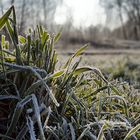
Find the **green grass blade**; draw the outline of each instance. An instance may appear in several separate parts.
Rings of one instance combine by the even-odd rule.
[[[63,69],[64,67],[64,69],[68,67],[74,58],[80,55],[82,55],[80,54],[84,52],[83,51],[89,46],[87,44],[81,48],[77,50],[75,54],[71,56],[64,66]]]
[[[54,39],[54,42],[57,43],[61,36],[61,32],[58,32]]]
[[[76,75],[78,75],[82,73],[92,71],[99,75],[102,75],[100,70],[94,67],[80,67],[82,68],[77,68],[74,73]]]
[[[72,124],[70,122],[69,124],[71,135],[72,140],[76,140],[76,137],[75,130]]]
[[[17,36],[13,29],[12,28],[8,20],[6,23],[8,31],[10,35],[11,39],[13,42],[14,46],[16,50],[16,60],[17,64],[22,64],[21,58],[20,54],[21,55],[20,51],[17,40],[18,37],[15,36]]]
[[[21,44],[22,42],[22,44],[26,43],[26,38],[20,35],[19,34],[18,38]]]
[[[130,130],[124,139],[125,140],[127,140],[128,139],[140,129],[140,124],[137,124],[135,127]]]
[[[88,126],[87,128],[84,129],[84,130],[78,138],[77,140],[81,140],[87,133],[89,130]]]
[[[27,117],[27,124],[30,135],[30,140],[36,140],[36,138],[34,128],[33,122],[31,118],[32,117]]]
[[[36,116],[39,129],[40,133],[40,139],[42,140],[46,140],[45,137],[43,130],[42,123],[41,122],[41,118],[39,108],[36,96],[33,94],[34,95],[30,95],[32,96],[32,100],[35,114]]]
[[[9,100],[14,99],[19,100],[19,97],[12,95],[0,95],[0,101],[3,100]]]
[[[13,6],[0,18],[0,30],[1,30],[7,21],[9,16],[10,16],[11,12],[12,12]]]
[[[8,136],[10,136],[15,128],[17,124],[18,121],[23,109],[24,105],[25,105],[31,100],[31,96],[26,96],[26,98],[17,103],[16,107],[14,111],[14,113],[11,120],[10,126],[9,126],[7,131],[6,134]]]
[[[111,124],[110,126],[106,121],[101,128],[99,133],[98,136],[97,140],[104,140],[104,130],[109,129],[107,128],[111,128]]]
[[[122,96],[114,95],[115,96],[110,96],[105,98],[112,98],[122,100],[124,105],[124,110],[127,117],[129,117],[128,108],[126,101]]]
[[[31,52],[31,37],[29,36],[27,37],[28,43],[27,48],[28,46],[27,53],[27,65],[29,65]]]
[[[26,95],[27,95],[31,93],[37,88],[41,85],[42,85],[42,81],[40,80],[38,80],[38,81],[32,84],[27,90],[25,94]],[[53,74],[44,78],[45,79],[41,79],[45,82],[46,82],[51,79],[55,79],[63,75],[64,73],[64,71],[59,71],[57,72],[56,72]]]
[[[8,140],[16,140],[12,138],[2,134],[0,134],[0,138],[2,138]]]

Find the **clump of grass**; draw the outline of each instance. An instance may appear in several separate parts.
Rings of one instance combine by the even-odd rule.
[[[18,35],[16,28],[16,17],[13,5],[0,19],[0,29],[6,26],[12,41],[12,45],[7,41],[5,36],[1,36],[0,59],[0,127],[0,136],[3,140],[6,139],[29,139],[33,140],[38,139],[43,140],[56,139],[69,140],[93,139],[101,140],[106,139],[127,139],[131,138],[136,139],[140,139],[139,130],[140,117],[139,115],[140,111],[138,102],[139,98],[131,88],[125,83],[119,83],[112,81],[111,82],[106,80],[100,70],[94,67],[82,66],[84,67],[79,67],[80,59],[75,62],[72,61],[81,54],[87,46],[87,45],[76,51],[75,54],[70,57],[64,66],[57,70],[56,65],[58,60],[54,45],[58,40],[60,36],[60,32],[56,35],[52,36],[44,29],[39,25],[36,30],[29,29],[28,35],[24,36]],[[11,45],[13,48],[11,51]]]

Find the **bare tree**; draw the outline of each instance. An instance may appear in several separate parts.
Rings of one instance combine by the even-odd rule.
[[[20,27],[19,31],[22,32],[24,28],[25,18],[25,12],[26,4],[26,0],[23,0],[22,5],[21,12],[21,16]]]
[[[140,33],[140,0],[132,0],[134,1],[130,0],[125,0],[125,4],[124,8],[129,22],[132,26],[133,24],[133,29],[134,37],[137,41],[138,40],[140,39],[139,31]]]
[[[122,28],[122,32],[125,39],[127,39],[127,36],[124,23],[123,14],[123,4],[122,0],[116,0],[116,4],[118,9],[118,12],[121,24]]]
[[[127,34],[131,35],[129,36],[133,35],[133,39],[138,40],[140,39],[140,0],[100,0],[104,8],[107,9],[109,8],[118,12],[119,18],[121,23],[122,29],[123,34],[125,39],[127,39]],[[124,22],[124,18],[123,17],[127,18],[127,21]],[[126,32],[125,26],[129,26],[129,29],[128,27]],[[130,34],[129,32],[130,28],[132,32]]]
[[[43,0],[43,4],[44,16],[44,23],[46,24],[47,15],[47,11],[46,7],[47,9],[46,4],[46,0]]]
[[[104,8],[105,8],[107,16],[108,16],[108,14],[111,16],[114,16],[114,10],[116,15],[117,16],[118,16],[120,20],[122,31],[124,38],[125,39],[127,39],[127,35],[124,23],[123,14],[123,12],[124,0],[100,0],[101,3]],[[110,15],[111,14],[112,12],[112,15]]]
[[[1,0],[0,3],[1,12],[3,15],[3,1]]]
[[[11,0],[11,5],[13,5],[15,1],[16,0]]]
[[[55,13],[56,11],[57,6],[60,4],[62,4],[62,0],[42,0],[42,4],[44,16],[44,25],[51,26],[53,22]]]
[[[16,10],[19,28],[19,30],[20,32],[24,30],[26,27],[26,26],[28,22],[28,26],[36,26],[36,24],[40,24],[40,23],[47,26],[53,25],[52,24],[54,20],[54,16],[56,11],[57,5],[58,7],[60,3],[61,5],[63,0],[0,0],[0,7],[2,12],[6,9],[11,5],[15,5],[15,8]]]

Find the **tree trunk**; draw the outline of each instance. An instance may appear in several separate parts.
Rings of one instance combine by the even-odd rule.
[[[11,0],[11,4],[12,6],[15,2],[15,0]]]
[[[46,0],[43,0],[43,4],[44,16],[44,25],[46,25],[47,19],[47,11],[46,7],[47,9],[46,4]]]
[[[19,32],[21,33],[22,32],[24,28],[25,21],[24,17],[25,19],[25,10],[26,4],[26,0],[23,0],[22,6],[21,15],[20,27]]]
[[[124,24],[123,19],[121,12],[119,14],[121,23],[122,29],[122,31],[124,39],[127,39],[127,36]]]

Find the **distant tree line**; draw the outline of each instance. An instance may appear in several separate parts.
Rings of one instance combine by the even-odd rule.
[[[100,0],[101,5],[104,7],[106,13],[109,20],[111,20],[113,16],[116,16],[116,19],[120,21],[121,25],[121,26],[111,31],[109,27],[103,27],[102,25],[98,25],[94,26],[92,25],[86,28],[81,27],[77,28],[76,29],[73,25],[73,17],[71,9],[69,8],[67,12],[67,17],[66,21],[63,26],[57,25],[54,22],[54,18],[57,7],[61,5],[63,1],[64,0],[0,0],[0,14],[2,15],[5,10],[11,5],[15,5],[17,15],[18,27],[19,32],[22,33],[27,27],[31,27],[33,28],[38,24],[40,24],[46,27],[51,30],[51,32],[55,31],[59,31],[62,27],[62,35],[61,40],[66,43],[64,44],[73,43],[86,43],[88,42],[92,44],[99,42],[101,43],[106,40],[114,38],[125,39],[139,40],[140,38],[140,0]],[[93,18],[95,17],[90,17]]]
[[[0,6],[1,14],[11,5],[15,5],[17,15],[18,25],[19,31],[22,32],[27,26],[28,23],[28,26],[35,27],[33,26],[41,23],[45,26],[51,26],[53,22],[56,9],[58,5],[62,3],[62,0],[0,0]]]
[[[111,13],[112,13],[112,16],[118,15],[118,17],[121,23],[121,31],[124,39],[130,39],[139,40],[140,38],[140,0],[100,0],[102,6],[105,8],[106,12],[107,15]],[[117,30],[115,31],[120,31],[120,28]]]

